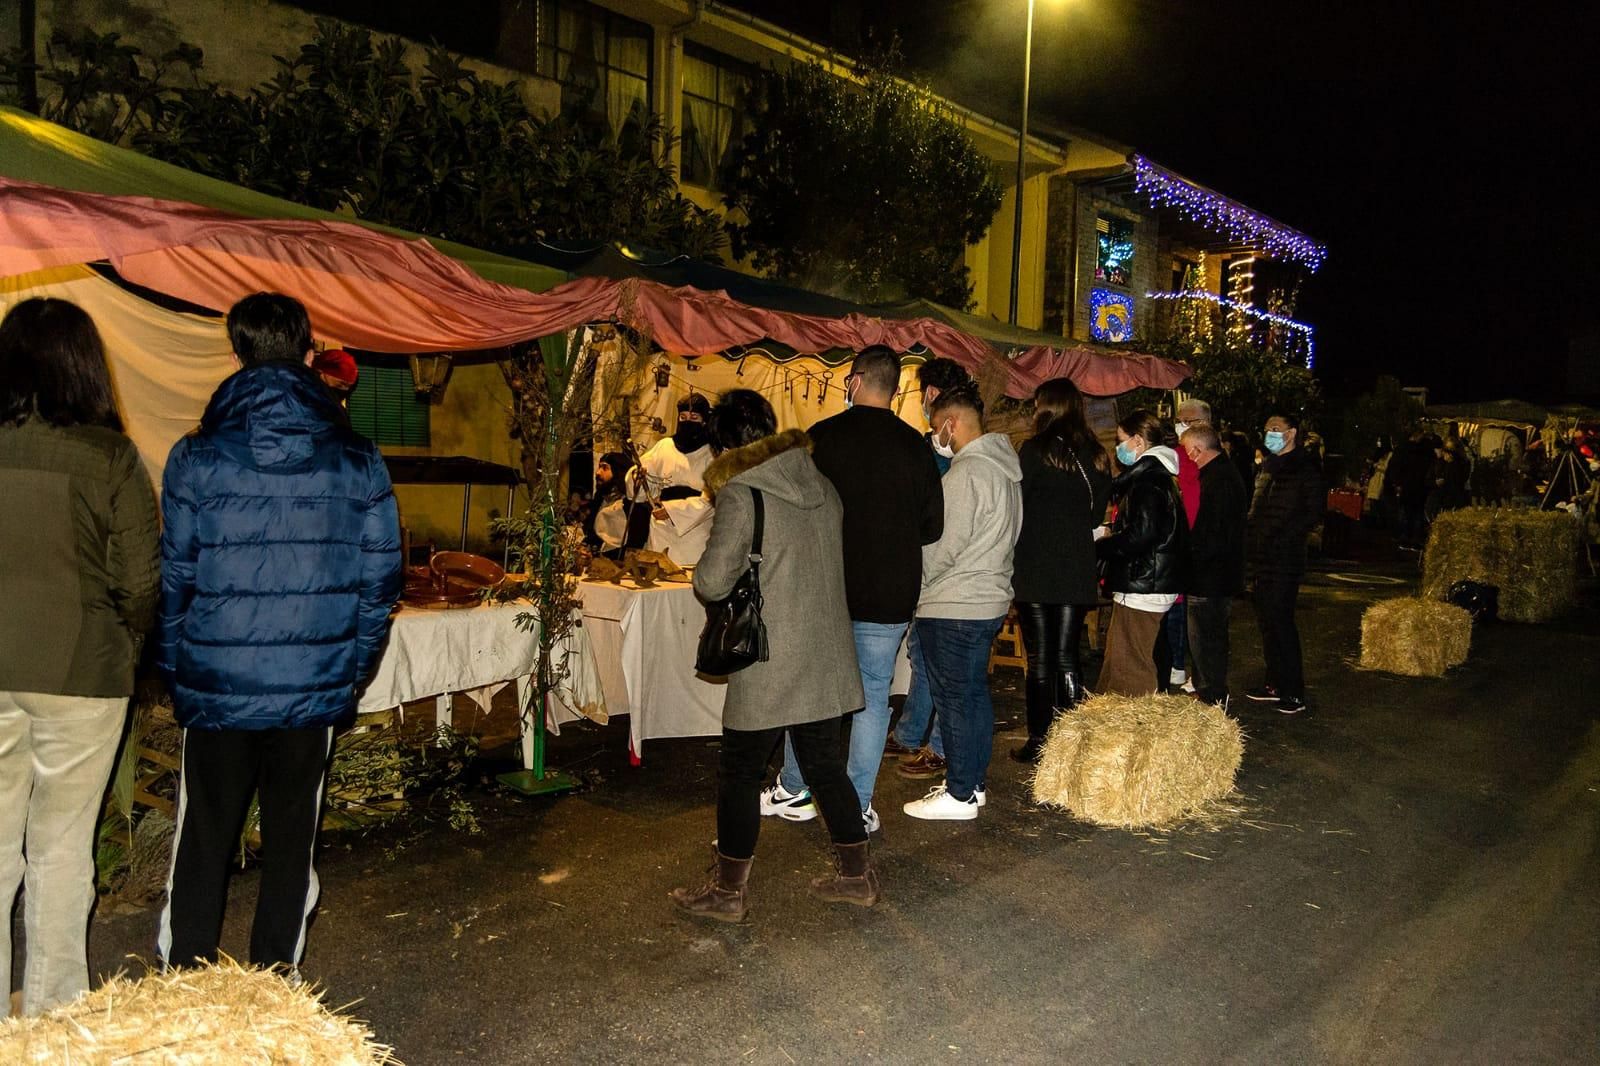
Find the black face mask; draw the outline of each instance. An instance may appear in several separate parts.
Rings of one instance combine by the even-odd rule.
[[[709,441],[708,431],[702,423],[694,422],[680,422],[672,438],[675,445],[679,451],[686,454],[705,446]]]

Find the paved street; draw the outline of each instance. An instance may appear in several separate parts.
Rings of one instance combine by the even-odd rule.
[[[1395,591],[1319,576],[1301,599],[1314,711],[1298,720],[1236,703],[1249,737],[1240,783],[1246,812],[1224,827],[1149,835],[1091,829],[1029,805],[1010,749],[1021,714],[1018,674],[997,676],[1001,725],[986,811],[976,824],[916,823],[898,810],[923,787],[885,772],[877,804],[886,824],[876,852],[888,899],[872,912],[818,904],[805,894],[806,881],[828,865],[820,826],[766,823],[752,879],[754,918],[743,928],[694,923],[671,912],[667,889],[699,876],[711,852],[714,745],[705,740],[650,743],[642,768],[625,765],[625,724],[569,731],[554,744],[553,761],[587,772],[594,785],[580,795],[532,801],[475,793],[485,833],[467,837],[443,826],[332,838],[321,863],[324,901],[305,968],[412,1063],[647,1062],[1483,1062],[1600,1060],[1600,749],[1596,598],[1561,624],[1480,628],[1469,664],[1442,681],[1403,680],[1353,671],[1361,607]],[[149,954],[154,910],[98,918],[91,948],[98,968],[114,968],[127,953]],[[1236,613],[1236,689],[1256,681],[1254,616]],[[224,945],[243,952],[254,874],[239,879]]]

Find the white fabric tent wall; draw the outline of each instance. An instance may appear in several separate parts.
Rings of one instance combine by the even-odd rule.
[[[0,315],[24,300],[35,297],[51,297],[71,301],[93,318],[105,346],[125,428],[138,450],[158,491],[169,448],[180,438],[195,428],[214,389],[236,369],[222,320],[169,311],[133,295],[84,267],[69,267],[0,279]]]

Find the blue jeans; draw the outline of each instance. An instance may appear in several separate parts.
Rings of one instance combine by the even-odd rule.
[[[853,621],[852,627],[866,706],[852,718],[846,770],[864,811],[870,808],[877,773],[881,763],[891,714],[888,702],[899,647],[907,629],[906,623],[890,624]],[[807,787],[796,763],[791,740],[785,733],[784,762],[779,778],[784,790],[796,794]]]
[[[1168,611],[1163,622],[1164,631],[1170,656],[1169,670],[1187,670],[1188,647],[1187,630],[1187,613],[1185,600],[1181,598]],[[1158,679],[1163,688],[1169,684],[1169,674],[1164,674]]]
[[[993,743],[994,720],[987,671],[992,646],[1005,617],[984,620],[920,618],[914,623],[928,670],[928,677],[937,719],[946,741],[948,765],[945,784],[952,798],[966,801],[985,781]]]
[[[894,732],[896,740],[905,748],[916,749],[928,744],[936,755],[942,758],[945,753],[942,735],[934,718],[932,697],[929,689],[926,664],[914,624],[907,632],[907,651],[911,669],[910,684],[901,715]]]

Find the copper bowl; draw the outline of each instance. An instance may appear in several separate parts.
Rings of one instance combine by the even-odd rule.
[[[435,552],[430,559],[429,568],[437,577],[482,589],[496,587],[504,581],[506,574],[502,566],[483,556],[459,551]]]

